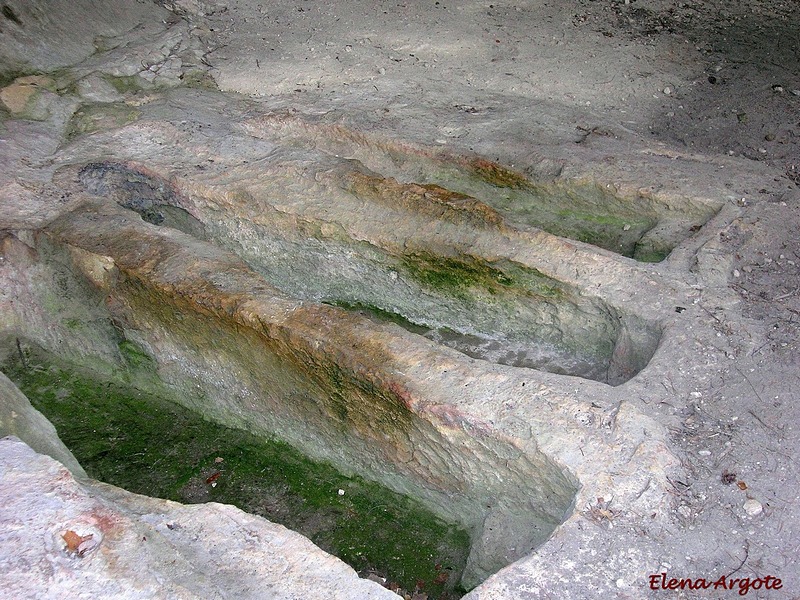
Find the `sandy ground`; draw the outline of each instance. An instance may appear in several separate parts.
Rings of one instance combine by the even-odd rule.
[[[669,357],[660,356],[661,390],[647,387],[637,406],[667,426],[687,479],[674,481],[676,526],[661,533],[661,566],[641,565],[642,576],[665,569],[685,578],[732,574],[737,577],[782,577],[788,584],[781,590],[752,590],[747,597],[800,598],[795,563],[800,549],[800,470],[797,463],[800,416],[800,190],[800,4],[797,0],[746,2],[742,0],[520,1],[377,0],[373,2],[296,0],[289,2],[161,0],[166,9],[150,29],[188,22],[197,47],[197,67],[209,70],[220,89],[265,99],[270,105],[349,123],[412,142],[479,154],[537,176],[553,177],[578,163],[586,174],[611,172],[627,180],[716,198],[736,208],[733,217],[701,232],[653,270],[663,276],[708,273],[709,247],[732,259],[720,262],[717,283],[726,290],[718,303],[704,305],[717,340],[704,341],[693,365],[681,364],[669,371]],[[60,63],[53,48],[43,51],[40,69],[79,60],[81,47]],[[502,598],[502,583],[491,583],[478,598]],[[548,593],[521,586],[516,597],[549,597]],[[619,597],[644,597],[649,591],[619,591]],[[4,12],[3,31],[13,30],[13,20]],[[702,597],[736,597],[735,590]],[[19,51],[6,60],[22,62]],[[697,597],[681,591],[669,597]],[[22,20],[26,12],[12,2]],[[139,39],[133,27],[127,39]],[[605,545],[596,552],[618,550]]]
[[[390,109],[398,96],[404,96],[421,111],[442,108],[471,112],[502,102],[521,105],[516,119],[554,119],[590,129],[602,123],[607,134],[629,130],[686,151],[727,154],[767,162],[796,183],[800,79],[797,68],[800,39],[796,2],[673,2],[669,1],[597,2],[372,2],[293,2],[275,6],[237,0],[212,9],[208,59],[221,88],[264,95],[290,93],[313,95],[314,101],[346,103],[349,96],[364,90]],[[443,133],[465,147],[471,143],[469,127]]]

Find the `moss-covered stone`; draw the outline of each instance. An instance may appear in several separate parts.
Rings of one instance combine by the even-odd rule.
[[[90,476],[138,493],[190,503],[210,501],[229,503],[299,531],[326,550],[342,558],[362,574],[376,573],[412,592],[416,587],[434,598],[457,598],[456,586],[466,561],[470,541],[465,531],[434,516],[415,501],[359,477],[346,477],[329,464],[310,460],[289,445],[209,422],[195,413],[164,398],[58,360],[30,347],[24,362],[12,353],[3,370],[54,424],[60,436]],[[136,370],[151,360],[135,343],[121,342],[120,352]]]
[[[208,71],[199,69],[195,69],[184,73],[179,77],[185,86],[194,89],[219,91],[219,87],[214,79]]]
[[[714,207],[696,207],[682,212],[664,205],[650,197],[635,195],[621,195],[611,188],[590,180],[545,182],[530,179],[525,175],[488,160],[476,158],[444,155],[433,157],[435,166],[416,160],[410,162],[425,175],[423,179],[481,200],[494,209],[510,224],[533,226],[555,235],[588,243],[643,262],[657,262],[664,259],[678,242],[686,236],[676,236],[675,232],[686,228],[674,228],[673,233],[661,233],[656,241],[660,248],[653,252],[641,250],[638,243],[647,233],[663,223],[704,223],[717,211]]]
[[[124,103],[100,103],[83,105],[75,112],[67,125],[65,137],[70,140],[83,135],[105,130],[121,127],[138,119],[141,114],[139,110]]]
[[[8,69],[6,70],[0,70],[0,87],[4,87],[12,83],[17,79],[23,77],[43,74],[40,71],[36,71],[20,69]]]
[[[405,273],[423,286],[431,290],[460,297],[479,295],[485,293],[500,297],[505,295],[508,300],[517,300],[520,295],[535,296],[540,299],[563,299],[565,294],[564,285],[532,268],[526,267],[506,260],[498,263],[490,263],[482,259],[468,256],[450,257],[420,251],[410,253],[401,257],[401,267]]]
[[[129,340],[124,340],[119,343],[120,354],[128,368],[133,370],[144,369],[149,369],[154,370],[156,366],[154,359],[148,354],[137,344]]]
[[[121,94],[136,92],[142,89],[143,80],[138,75],[126,76],[121,76],[105,75],[104,78],[107,82],[113,86],[115,90]]]
[[[420,251],[407,254],[402,257],[402,267],[407,274],[420,283],[429,288],[449,293],[459,293],[469,288],[480,288],[494,294],[503,288],[507,288],[514,284],[514,280],[502,271],[491,266],[484,261],[470,257],[456,258],[435,255],[427,252]]]
[[[362,314],[377,321],[391,323],[398,325],[405,329],[414,333],[423,334],[431,330],[428,327],[412,322],[401,314],[383,309],[373,305],[355,302],[350,302],[342,300],[332,300],[324,303]]]

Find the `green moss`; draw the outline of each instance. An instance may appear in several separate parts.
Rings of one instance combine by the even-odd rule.
[[[532,296],[543,300],[564,298],[565,294],[562,284],[538,271],[507,260],[494,263],[471,257],[457,258],[441,257],[426,253],[414,253],[403,256],[401,265],[405,273],[425,287],[444,293],[461,297],[474,296],[482,291],[494,295],[514,294]]]
[[[72,330],[76,330],[81,329],[82,323],[80,319],[74,318],[69,318],[65,320],[64,319],[63,323],[65,327]]]
[[[422,589],[432,598],[457,598],[456,584],[465,565],[469,542],[467,533],[429,513],[419,503],[359,477],[345,477],[329,464],[310,460],[281,441],[262,439],[243,431],[214,424],[175,403],[87,371],[80,371],[37,350],[29,350],[24,364],[13,352],[3,370],[54,424],[60,436],[90,476],[137,493],[191,503],[212,501],[232,504],[303,533],[322,548],[342,558],[362,574],[380,574],[407,590]],[[150,359],[133,342],[121,342],[120,350],[129,362],[140,363]]]
[[[329,301],[324,303],[350,311],[360,313],[376,321],[393,323],[405,329],[414,333],[423,334],[429,332],[430,328],[413,322],[409,320],[402,315],[394,312],[388,311],[373,305],[356,302],[355,303],[342,300]]]
[[[122,76],[104,75],[104,79],[113,86],[118,93],[123,94],[134,92],[136,92],[142,89],[142,84],[143,80],[137,75],[127,76]]]
[[[460,258],[443,257],[424,252],[418,252],[402,256],[401,265],[406,273],[425,287],[450,293],[463,291],[469,288],[481,288],[493,293],[503,288],[508,288],[514,283],[512,278],[502,271],[491,266],[484,261],[470,257]]]
[[[506,260],[497,262],[497,267],[513,279],[515,287],[522,290],[526,295],[533,296],[541,300],[566,300],[570,294],[569,288],[559,281],[546,275],[537,269]]]
[[[208,71],[198,69],[189,71],[183,74],[181,78],[185,86],[190,88],[208,90],[219,91],[219,87],[214,79]]]
[[[638,250],[637,244],[642,235],[653,228],[664,217],[651,199],[637,196],[629,197],[620,196],[593,181],[563,182],[550,183],[531,180],[523,174],[506,168],[496,163],[482,159],[457,160],[452,162],[448,159],[439,161],[436,169],[430,172],[428,181],[479,199],[496,210],[510,223],[518,223],[539,228],[555,235],[588,243],[643,262],[656,262],[664,257],[678,240],[666,240],[664,244],[671,247],[651,253]]]
[[[635,224],[635,219],[627,218],[623,216],[606,213],[604,214],[567,209],[556,212],[559,217],[572,221],[578,221],[586,223],[591,223],[613,228],[618,228],[621,232],[626,225],[630,227],[633,221]],[[643,221],[638,225],[646,225]]]
[[[566,237],[612,251],[631,258],[635,244],[634,240],[625,240],[620,236],[606,232],[593,228],[588,228],[576,225],[566,231],[562,231],[557,227],[550,228],[552,233]]]
[[[145,369],[154,370],[156,366],[155,360],[140,346],[134,342],[129,340],[123,340],[118,345],[121,355],[127,367],[132,370]]]
[[[123,95],[138,92],[145,89],[159,89],[160,86],[154,85],[147,82],[137,75],[127,76],[119,76],[105,75],[104,78],[114,87],[116,91]],[[180,78],[185,86],[191,88],[204,90],[219,91],[219,87],[214,79],[208,71],[200,69],[195,69],[183,73]]]
[[[33,75],[42,75],[40,71],[25,70],[19,69],[8,69],[10,70],[0,71],[0,88],[12,84],[17,78]]]
[[[121,127],[138,119],[141,114],[139,110],[124,103],[100,103],[82,105],[73,115],[66,128],[66,138],[70,140],[83,135],[105,130]]]
[[[657,263],[662,261],[670,254],[671,250],[667,248],[643,248],[637,247],[633,257],[640,262],[653,263]]]

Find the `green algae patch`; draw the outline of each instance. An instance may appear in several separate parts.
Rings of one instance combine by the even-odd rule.
[[[39,75],[43,75],[42,72],[33,70],[13,69],[6,70],[0,70],[0,88],[4,87],[12,83],[17,79],[23,77]]]
[[[662,261],[668,257],[671,251],[666,249],[661,249],[661,250],[650,252],[637,252],[635,256],[636,260],[647,263],[658,263]]]
[[[493,263],[470,256],[450,257],[436,255],[425,252],[414,252],[402,256],[400,266],[405,273],[424,287],[435,291],[464,298],[467,292],[484,291],[491,295],[507,295],[516,294],[530,295],[543,299],[564,299],[565,291],[559,282],[533,269],[508,261]]]
[[[186,87],[194,89],[217,91],[221,91],[213,77],[207,70],[195,69],[186,72],[179,77]]]
[[[324,303],[357,313],[367,317],[376,322],[391,323],[398,325],[404,329],[413,333],[422,334],[429,332],[431,328],[413,322],[402,315],[398,313],[386,310],[370,304],[355,302],[350,302],[343,300],[324,301]]]
[[[671,206],[645,195],[635,194],[623,195],[597,181],[540,181],[488,160],[444,155],[433,158],[432,165],[416,159],[396,162],[419,177],[422,172],[422,181],[439,185],[482,201],[495,210],[510,224],[536,227],[554,235],[587,243],[642,262],[659,262],[667,257],[674,247],[718,212],[720,206]],[[672,224],[668,233],[658,232],[659,225]]]
[[[148,354],[137,344],[128,340],[123,340],[118,346],[121,354],[126,364],[132,369],[150,368],[155,369],[155,360]]]
[[[121,76],[105,75],[104,78],[117,92],[124,95],[125,94],[140,91],[142,88],[142,84],[143,80],[137,75],[127,76]]]
[[[138,119],[141,114],[139,110],[124,103],[99,103],[95,104],[84,104],[74,113],[66,128],[66,140],[71,140],[82,135],[119,128]]]
[[[286,443],[211,423],[194,412],[164,398],[83,369],[77,369],[29,346],[22,357],[12,352],[3,370],[54,425],[59,435],[90,476],[136,493],[188,503],[212,501],[231,504],[300,532],[356,569],[362,576],[377,575],[403,590],[427,592],[429,598],[452,599],[462,595],[457,586],[469,551],[468,532],[431,514],[415,501],[362,478],[342,475],[331,464],[310,460]],[[141,370],[151,359],[137,345],[123,341],[119,347],[126,361]]]
[[[455,258],[440,256],[425,252],[405,254],[400,261],[405,272],[423,286],[449,293],[461,292],[469,288],[482,288],[491,293],[495,293],[501,289],[510,287],[514,283],[513,279],[500,270],[490,266],[484,261],[472,258]]]
[[[644,250],[640,251],[638,248],[633,257],[638,261],[646,263],[659,263],[668,257],[672,250],[666,248],[662,248],[650,250]]]

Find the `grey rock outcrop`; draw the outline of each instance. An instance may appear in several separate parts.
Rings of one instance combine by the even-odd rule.
[[[358,578],[355,572],[340,560],[320,550],[307,539],[283,527],[230,506],[213,503],[192,506],[136,495],[108,485],[77,481],[60,463],[35,452],[14,436],[0,439],[0,522],[4,523],[0,538],[3,550],[0,560],[0,584],[7,598],[48,598],[81,597],[127,599],[164,598],[184,600],[218,598],[291,600],[297,598],[388,600],[398,597],[374,582]]]

